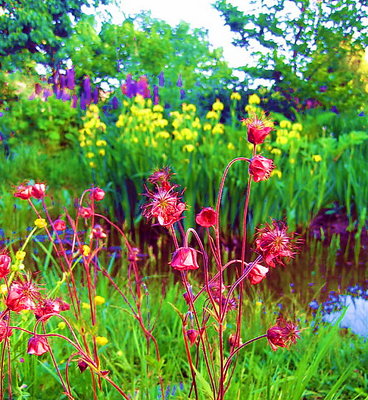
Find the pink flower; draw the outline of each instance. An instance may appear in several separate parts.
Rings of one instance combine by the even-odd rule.
[[[100,239],[105,239],[107,236],[101,225],[96,224],[92,230],[91,236],[93,236],[93,238]]]
[[[41,199],[45,197],[46,185],[42,183],[37,183],[33,185],[31,191],[31,196],[36,199]]]
[[[39,336],[35,336],[30,338],[28,342],[28,347],[27,352],[28,354],[40,356],[44,354],[49,351],[49,345],[48,345],[46,337]]]
[[[79,216],[81,216],[83,218],[89,218],[93,216],[93,211],[91,207],[80,207],[78,211]]]
[[[276,351],[278,347],[288,348],[291,344],[295,344],[299,336],[299,331],[294,323],[286,321],[283,317],[278,317],[276,325],[267,330],[267,338],[272,350]]]
[[[271,173],[275,167],[275,166],[272,160],[259,155],[255,155],[250,161],[249,168],[249,174],[252,176],[254,181],[257,182],[261,181],[266,180],[269,178]]]
[[[253,117],[245,119],[244,121],[247,127],[247,131],[248,141],[253,144],[257,145],[258,144],[262,144],[267,136],[273,129],[273,125],[270,120],[263,116],[259,118],[255,115],[251,116]]]
[[[9,274],[10,270],[11,258],[3,251],[1,251],[0,254],[0,279],[3,278]]]
[[[32,194],[32,186],[22,184],[18,186],[16,191],[14,194],[14,196],[22,199],[27,200],[31,198]]]
[[[168,167],[164,167],[166,168],[159,169],[154,172],[148,179],[149,182],[157,186],[157,187],[161,187],[165,190],[168,191],[171,187],[170,178],[174,174],[170,172],[170,168]]]
[[[203,208],[200,212],[196,217],[196,221],[200,226],[205,227],[210,227],[216,224],[217,215],[216,211],[209,207],[206,208]]]
[[[61,299],[59,298],[55,298],[57,299],[44,299],[39,303],[37,305],[34,310],[34,313],[37,319],[38,319],[46,315],[54,313],[58,313],[59,314],[60,312],[69,310],[70,308],[69,304],[65,302]],[[47,320],[47,317],[42,320]]]
[[[173,191],[176,186],[172,186],[169,190],[167,190],[161,187],[157,187],[157,191],[155,192],[148,190],[144,195],[150,198],[149,203],[144,205],[142,215],[149,219],[153,218],[157,218],[160,225],[165,226],[170,226],[177,222],[182,218],[182,214],[186,208],[186,204],[180,201],[179,193]]]
[[[201,333],[197,330],[191,329],[185,332],[186,335],[192,346],[196,342],[200,334]]]
[[[259,264],[256,264],[249,273],[249,274],[247,277],[252,285],[254,285],[260,283],[266,276],[269,270],[270,269]]]
[[[77,364],[79,369],[81,373],[85,371],[88,367],[88,364],[83,360],[78,360],[78,363]]]
[[[62,231],[66,229],[66,224],[64,220],[58,219],[53,222],[53,228],[58,231]]]
[[[23,310],[33,310],[35,307],[35,301],[40,300],[41,296],[39,290],[39,288],[30,281],[14,281],[9,288],[8,295],[6,300],[6,304],[7,308],[15,312],[19,312]]]
[[[277,263],[284,265],[280,258],[287,257],[292,257],[296,254],[297,244],[293,237],[288,235],[287,231],[287,227],[283,221],[273,221],[271,225],[266,223],[263,228],[257,229],[255,244],[256,246],[256,252],[262,256],[267,265],[275,268]]]
[[[173,255],[171,263],[170,263],[173,268],[180,271],[194,270],[199,268],[197,261],[197,253],[195,249],[188,247],[181,247],[176,250]]]
[[[12,329],[9,329],[8,324],[4,319],[1,319],[0,322],[0,342],[2,342],[6,337],[10,337],[11,336],[13,332]]]
[[[105,195],[105,191],[102,189],[98,187],[94,188],[93,188],[91,192],[91,198],[92,198],[96,201],[100,201],[104,199]]]

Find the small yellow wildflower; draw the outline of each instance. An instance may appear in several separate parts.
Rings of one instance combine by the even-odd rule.
[[[91,146],[93,144],[91,140],[89,138],[87,141],[86,139],[86,144],[87,146]]]
[[[166,139],[170,138],[170,136],[169,132],[165,131],[161,131],[156,134],[156,138],[161,138]]]
[[[136,103],[143,106],[145,105],[145,100],[143,96],[139,94],[137,96],[136,94],[135,101]]]
[[[276,169],[275,169],[271,172],[271,176],[275,176],[275,175],[279,178],[283,177],[282,176],[282,172],[280,170]]]
[[[287,129],[291,128],[292,125],[290,121],[286,120],[282,120],[280,123],[280,128],[285,128]]]
[[[219,114],[215,111],[209,111],[206,116],[206,119],[217,119],[219,118]]]
[[[45,219],[41,218],[37,218],[34,222],[34,225],[38,228],[45,228],[47,225],[47,223]]]
[[[101,346],[103,346],[107,344],[109,342],[107,338],[106,337],[98,336],[96,338],[96,343]]]
[[[249,105],[246,105],[244,109],[245,109],[245,111],[249,114],[255,113],[257,111],[256,107],[252,106],[254,105],[247,104]]]
[[[84,245],[83,244],[82,249],[83,256],[87,257],[90,254],[91,250],[89,246],[88,245]]]
[[[283,145],[283,144],[287,144],[288,140],[288,138],[284,136],[279,136],[278,138],[277,136],[276,143]]]
[[[93,113],[98,113],[99,111],[99,109],[97,105],[96,104],[92,104],[88,107],[88,111],[92,112]]]
[[[117,351],[117,353],[118,357],[122,357],[123,356],[123,352],[121,350]]]
[[[236,149],[235,148],[235,147],[230,141],[227,146],[227,149],[232,150]]]
[[[195,128],[200,128],[201,126],[201,125],[200,121],[198,117],[196,117],[194,121],[192,123],[192,127]]]
[[[260,104],[261,100],[257,94],[253,94],[249,96],[248,103],[252,105],[253,104]]]
[[[203,125],[203,129],[204,131],[208,131],[212,129],[212,125],[208,123],[207,123]]]
[[[281,150],[277,148],[273,148],[271,151],[271,154],[280,155],[282,154],[282,151]]]
[[[90,159],[95,157],[95,154],[92,152],[87,152],[86,157],[86,158]]]
[[[183,112],[196,112],[196,106],[193,104],[188,104],[184,103],[183,102],[182,107]]]
[[[292,129],[296,131],[302,131],[303,129],[302,124],[298,123],[294,123],[292,126]]]
[[[8,290],[7,285],[5,284],[1,284],[0,287],[0,294],[7,294]]]
[[[224,125],[222,124],[217,124],[213,127],[212,132],[214,134],[223,134],[224,132]]]
[[[232,100],[240,101],[241,99],[241,95],[239,93],[235,92],[233,92],[230,97],[231,101]]]
[[[61,331],[62,330],[66,328],[66,323],[63,321],[58,323],[58,327]]]
[[[190,144],[186,144],[188,145],[184,145],[182,150],[186,152],[193,152],[195,148],[194,145]]]
[[[21,250],[18,250],[15,255],[16,259],[20,261],[23,261],[26,255],[26,252]]]
[[[290,158],[289,161],[290,164],[295,164],[296,160],[294,158]]]
[[[85,302],[82,302],[82,308],[85,309],[90,309],[90,304]]]
[[[95,162],[91,161],[90,163],[89,161],[89,165],[91,168],[95,168],[96,166]]]
[[[153,106],[153,110],[154,112],[158,112],[160,113],[164,111],[163,107],[160,105],[158,104]]]
[[[102,147],[107,145],[107,142],[104,140],[97,140],[96,142],[96,146],[98,147]]]
[[[256,301],[256,303],[255,303],[257,307],[261,307],[263,304],[263,302],[261,301]]]
[[[95,296],[94,301],[96,305],[101,305],[105,303],[105,298],[101,296],[97,296],[99,295]]]
[[[312,157],[313,161],[317,162],[321,162],[322,161],[322,157],[319,155],[312,155]]]
[[[212,110],[215,111],[222,111],[224,108],[224,104],[218,99],[217,98],[215,102],[212,106]]]
[[[105,156],[106,152],[106,150],[104,149],[100,149],[98,152],[100,156]]]

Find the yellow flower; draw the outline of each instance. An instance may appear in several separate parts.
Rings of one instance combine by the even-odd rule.
[[[287,144],[288,140],[288,138],[284,136],[279,136],[278,138],[277,136],[276,143],[280,144],[284,145],[282,144]]]
[[[215,111],[222,111],[224,108],[224,104],[218,99],[217,98],[215,102],[212,106],[212,110]]]
[[[2,284],[1,286],[0,284],[0,294],[7,294],[8,290],[7,286],[6,284]]]
[[[170,138],[170,134],[166,131],[162,131],[158,132],[155,136],[157,138],[161,138],[166,139]]]
[[[165,119],[160,119],[156,121],[155,120],[154,124],[159,127],[163,128],[168,125],[168,121]]]
[[[228,149],[230,150],[234,150],[235,148],[235,147],[230,141],[227,146]]]
[[[98,113],[99,111],[99,109],[97,105],[93,104],[92,104],[88,107],[88,111],[89,111],[93,113]]]
[[[39,228],[44,228],[48,225],[47,224],[46,220],[42,218],[39,218],[34,221],[34,225]]]
[[[248,103],[251,104],[260,104],[261,100],[257,94],[253,94],[249,96]]]
[[[182,107],[183,112],[196,112],[196,106],[193,104],[188,104],[184,103],[183,102]]]
[[[82,308],[85,309],[90,309],[90,304],[85,302],[82,302]]]
[[[15,256],[17,260],[22,261],[23,261],[26,255],[26,252],[21,250],[20,250],[16,252]]]
[[[192,127],[195,128],[200,128],[201,126],[201,124],[199,118],[197,117],[192,123]]]
[[[117,353],[118,357],[122,357],[123,356],[123,352],[121,350],[117,351]]]
[[[107,145],[107,142],[104,140],[97,140],[96,142],[96,146],[98,147],[102,147]]]
[[[164,111],[163,107],[160,105],[158,104],[153,106],[153,110],[154,112],[158,112],[160,113]]]
[[[181,133],[186,140],[191,141],[194,139],[196,139],[198,135],[197,132],[193,131],[188,128],[183,128],[181,131]]]
[[[214,134],[223,134],[224,132],[224,125],[222,124],[217,124],[213,127],[212,132]]]
[[[203,125],[203,127],[204,131],[208,131],[212,129],[212,128],[211,124],[207,123]]]
[[[215,111],[209,111],[206,116],[206,119],[217,119],[219,118],[219,114]]]
[[[96,166],[96,165],[92,160],[90,163],[89,161],[89,165],[91,168],[95,168]]]
[[[252,105],[248,105],[250,104],[246,105],[244,109],[245,109],[245,111],[249,114],[255,113],[257,111],[256,107],[255,107]]]
[[[95,156],[93,152],[89,152],[86,154],[86,158],[90,159],[94,157]]]
[[[321,162],[322,161],[322,157],[319,155],[312,155],[312,157],[313,161],[317,162]]]
[[[100,156],[105,156],[106,153],[105,149],[100,149],[98,152]]]
[[[63,321],[58,323],[58,327],[61,331],[62,330],[66,328],[66,323]]]
[[[275,175],[279,178],[283,177],[282,176],[282,172],[280,170],[276,169],[275,169],[271,172],[271,176],[275,176]]]
[[[194,145],[190,144],[185,145],[183,147],[183,151],[189,152],[193,152],[195,148]]]
[[[282,154],[282,151],[281,150],[277,148],[273,148],[271,151],[271,154],[280,155]]]
[[[233,92],[230,97],[231,100],[235,100],[237,101],[241,100],[241,95],[239,93],[235,92]]]
[[[296,160],[294,158],[290,158],[289,161],[290,164],[295,164]]]
[[[296,131],[302,131],[303,129],[302,124],[298,123],[294,123],[292,126],[292,129]]]
[[[88,245],[84,245],[83,244],[82,249],[83,256],[87,257],[90,254],[91,250],[89,246]]]
[[[101,346],[103,346],[107,344],[109,342],[107,338],[106,337],[98,336],[96,338],[96,343]]]
[[[99,295],[95,296],[94,301],[96,305],[101,305],[105,303],[105,298],[101,296],[97,296]]]
[[[143,106],[145,105],[145,100],[143,96],[139,94],[137,96],[136,94],[135,101],[136,103]]]
[[[292,125],[290,121],[286,120],[282,120],[280,123],[280,128],[285,128],[287,129],[291,128]]]

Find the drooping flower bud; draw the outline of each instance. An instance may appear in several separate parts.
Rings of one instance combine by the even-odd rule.
[[[172,260],[169,264],[175,269],[181,271],[194,270],[199,268],[199,265],[197,263],[197,253],[195,249],[188,247],[181,247],[176,250],[173,255]]]
[[[105,191],[102,189],[98,187],[94,188],[93,188],[91,192],[91,198],[92,198],[96,201],[100,201],[104,199],[105,195]]]
[[[10,270],[11,258],[5,253],[1,252],[0,255],[0,279],[3,278],[9,274]]]
[[[199,338],[200,332],[198,330],[190,329],[185,332],[186,335],[192,346],[195,342],[196,343],[198,336]]]
[[[266,180],[269,178],[271,173],[275,167],[275,166],[272,160],[259,155],[255,155],[250,161],[249,168],[249,173],[252,177],[255,183],[256,182]]]
[[[15,197],[26,200],[30,199],[32,195],[32,186],[28,185],[23,185],[23,184],[18,186],[16,191],[14,194]]]
[[[29,339],[27,352],[28,354],[40,356],[44,354],[49,351],[49,346],[45,337],[39,336],[34,336]]]
[[[266,276],[269,270],[270,269],[259,264],[256,264],[249,273],[249,274],[247,277],[252,285],[254,285],[260,283]]]
[[[46,187],[46,185],[42,183],[35,183],[31,188],[31,196],[36,199],[41,199],[45,197]]]

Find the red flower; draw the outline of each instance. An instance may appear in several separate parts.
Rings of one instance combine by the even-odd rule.
[[[7,308],[15,312],[19,312],[23,310],[31,310],[35,308],[35,301],[40,300],[41,296],[39,292],[39,288],[30,281],[26,281],[24,282],[20,281],[16,281],[11,284],[6,301]]]
[[[266,180],[269,178],[272,171],[275,167],[275,166],[272,160],[259,155],[255,155],[250,161],[249,168],[249,174],[252,176],[254,181],[257,182],[261,181]]]
[[[45,197],[46,185],[42,183],[35,183],[31,188],[31,194],[33,198],[37,199],[41,199]]]
[[[34,310],[34,313],[37,319],[38,319],[46,315],[54,313],[60,313],[60,312],[69,310],[70,307],[68,303],[64,302],[62,299],[58,298],[54,299],[44,299],[38,304],[37,305]],[[46,318],[45,317],[44,321],[48,319]]]
[[[197,263],[197,254],[195,249],[188,247],[181,247],[176,250],[173,255],[171,263],[170,263],[173,268],[177,270],[184,271],[198,269],[199,267]]]
[[[0,342],[1,342],[7,337],[11,336],[13,332],[12,329],[9,329],[8,324],[4,319],[1,319],[0,322]]]
[[[85,371],[88,367],[88,364],[83,360],[78,360],[78,364],[77,362],[78,368],[79,368],[81,373]]]
[[[251,284],[257,284],[261,282],[266,276],[269,270],[270,269],[259,264],[256,264],[249,273],[248,278]]]
[[[0,279],[3,278],[9,274],[10,270],[11,259],[7,254],[2,251],[1,253],[0,251]]]
[[[284,265],[280,258],[285,257],[292,257],[296,254],[297,244],[293,237],[288,235],[287,230],[287,226],[281,221],[273,221],[271,225],[266,223],[264,228],[257,229],[256,240],[255,239],[256,248],[256,252],[261,254],[266,264],[272,267],[276,267],[276,263]]]
[[[29,339],[27,352],[28,354],[40,356],[44,354],[49,351],[49,346],[45,337],[39,336],[34,336]]]
[[[186,335],[192,346],[195,342],[196,342],[200,334],[201,333],[197,330],[191,329],[185,332]]]
[[[172,186],[169,190],[167,190],[161,187],[157,187],[157,191],[153,192],[147,189],[147,192],[143,194],[150,198],[150,202],[143,206],[143,210],[142,215],[148,218],[157,218],[160,225],[165,226],[170,226],[177,222],[182,218],[182,214],[186,207],[185,203],[180,201],[179,193],[173,191],[176,186]]]
[[[64,220],[58,219],[53,222],[53,228],[58,231],[62,231],[66,229],[66,224]]]
[[[203,208],[200,213],[196,216],[196,223],[203,227],[210,227],[216,224],[217,215],[216,211],[209,207],[205,208]]]
[[[172,175],[174,175],[174,174],[170,172],[170,168],[168,167],[164,167],[166,168],[159,169],[154,172],[148,179],[149,182],[157,186],[158,187],[162,187],[163,189],[168,191],[171,187],[172,186],[170,182],[169,181]]]
[[[92,230],[92,232],[91,236],[92,236],[97,239],[105,239],[107,236],[101,225],[97,224],[96,224]]]
[[[299,338],[299,331],[294,323],[286,321],[283,317],[279,317],[275,326],[271,327],[267,332],[267,338],[272,350],[276,351],[278,347],[288,348],[291,344],[295,344],[297,339]]]
[[[32,194],[32,186],[28,185],[23,185],[23,184],[18,186],[16,191],[14,194],[14,196],[22,199],[27,200],[31,198]]]
[[[100,201],[104,199],[105,195],[105,191],[103,189],[96,187],[97,188],[93,188],[91,192],[91,198],[95,200],[96,201]]]
[[[271,121],[263,116],[259,118],[255,115],[251,116],[253,117],[245,119],[244,121],[247,127],[247,133],[249,142],[256,145],[258,144],[262,144],[267,136],[273,129],[273,125]]]
[[[80,207],[78,211],[78,214],[83,218],[89,218],[93,216],[93,211],[91,207]]]

